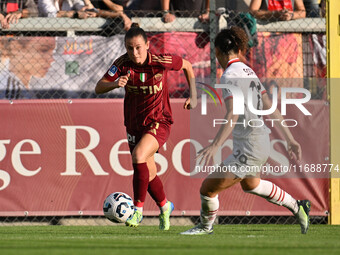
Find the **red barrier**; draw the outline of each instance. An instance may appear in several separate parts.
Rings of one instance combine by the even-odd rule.
[[[123,124],[123,105],[121,99],[89,100],[82,99],[71,102],[65,100],[18,100],[11,104],[6,101],[0,101],[1,130],[0,135],[0,216],[24,216],[26,211],[30,215],[78,215],[81,211],[82,215],[102,215],[102,205],[105,198],[110,192],[121,191],[132,195],[132,167]],[[190,177],[189,169],[190,142],[190,112],[183,110],[184,99],[171,99],[172,107],[175,122],[168,142],[160,150],[155,159],[159,169],[159,174],[164,184],[167,196],[175,205],[175,215],[198,215],[200,207],[199,190],[202,179]],[[328,115],[328,107],[320,101],[308,102],[308,109],[312,112],[315,123],[307,120],[299,123],[299,128],[291,130],[301,143],[304,151],[304,162],[312,162],[328,155]],[[238,185],[220,194],[220,215],[290,215],[289,211],[271,204],[258,197],[243,193]],[[298,199],[309,198],[313,204],[311,215],[324,215],[328,208],[328,179],[311,179],[276,178],[271,180]],[[148,195],[144,210],[146,215],[155,215],[160,212]],[[283,139],[273,130],[272,139]],[[287,156],[282,149],[275,147],[277,153]],[[287,114],[293,119],[296,114],[292,111]],[[230,153],[227,147],[223,155]],[[201,145],[206,147],[207,140]],[[275,161],[275,157],[268,162]],[[208,129],[207,134],[211,136]]]

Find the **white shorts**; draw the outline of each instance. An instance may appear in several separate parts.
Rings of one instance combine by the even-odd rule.
[[[270,150],[270,143],[269,134],[265,134],[263,135],[256,135],[250,136],[244,139],[233,139],[233,152],[228,158],[223,161],[224,166],[228,168],[229,172],[231,172],[241,179],[248,175],[253,176],[257,175],[261,170],[261,166],[265,164],[269,156]]]

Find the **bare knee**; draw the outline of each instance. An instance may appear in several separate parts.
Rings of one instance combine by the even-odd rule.
[[[148,155],[139,147],[137,147],[133,150],[132,155],[132,159],[133,163],[143,163],[147,161],[147,157]]]
[[[258,186],[260,182],[260,178],[246,178],[241,181],[241,186],[243,190],[244,191],[246,192],[254,189]]]
[[[214,190],[208,188],[202,185],[200,189],[200,194],[204,196],[211,197],[211,198],[216,196],[219,193]]]
[[[215,197],[220,192],[230,187],[241,180],[240,178],[233,178],[235,179],[227,178],[218,178],[214,179],[208,178],[203,181],[203,182],[200,189],[200,193],[205,196],[211,197]]]
[[[213,197],[215,196],[214,192],[215,193],[214,187],[210,184],[209,185],[209,181],[210,180],[206,179],[202,182],[200,189],[200,194],[208,197]]]
[[[134,149],[132,153],[132,159],[133,163],[142,163],[146,162],[157,152],[158,148],[158,143],[157,141],[152,135],[148,134],[144,134],[143,136]]]

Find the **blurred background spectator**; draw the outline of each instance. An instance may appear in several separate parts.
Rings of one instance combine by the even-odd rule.
[[[193,17],[191,16],[198,17],[202,21],[208,21],[209,19],[209,0],[161,0],[161,5],[163,13],[163,21],[166,23],[173,22],[176,18],[176,16],[189,17]]]
[[[137,11],[137,15],[139,16],[148,16],[151,14],[150,11],[157,11],[155,12],[161,11],[161,0],[130,0],[126,5],[125,9],[131,11]],[[150,13],[147,13],[147,15],[145,15],[147,10]],[[139,13],[139,11],[143,12],[144,13]]]
[[[304,5],[303,0],[284,0],[280,1],[272,0],[251,0],[249,8],[250,13],[256,18],[261,20],[276,21],[278,20],[283,21],[304,18],[306,17],[306,11]]]
[[[0,73],[0,99],[27,99],[36,98],[36,94],[32,89],[30,85],[31,79],[33,77],[41,78],[45,76],[54,60],[53,55],[56,45],[55,37],[30,37],[18,36],[16,37],[3,37],[1,41],[0,47],[2,58],[5,63],[3,68]]]
[[[32,16],[37,16],[38,11],[37,10],[37,6],[34,1],[35,0],[0,0],[0,17],[1,27],[4,29],[8,29],[10,26],[10,24],[17,23],[20,18],[26,18]]]
[[[86,12],[91,13],[96,17],[111,18],[121,18],[124,24],[124,28],[126,31],[130,29],[132,22],[130,18],[125,14],[124,9],[125,8],[128,1],[124,0],[92,0],[94,1],[89,0],[85,0],[86,5],[85,10]]]
[[[94,13],[86,12],[84,11],[85,5],[83,0],[38,0],[38,4],[39,16],[46,17],[61,17],[76,18],[85,19],[91,17],[95,17]]]
[[[304,5],[306,10],[306,17],[320,17],[320,10],[318,0],[303,0]]]
[[[326,13],[326,0],[321,0],[319,4],[320,11],[320,15],[321,17],[325,17]]]

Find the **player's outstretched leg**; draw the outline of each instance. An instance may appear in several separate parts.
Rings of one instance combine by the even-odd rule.
[[[311,207],[311,202],[308,200],[297,200],[297,203],[299,208],[298,212],[295,215],[301,227],[301,232],[302,234],[306,234],[308,230],[310,222],[309,214]]]
[[[170,216],[172,212],[174,209],[174,205],[172,202],[168,201],[167,200],[165,207],[164,205],[161,209],[161,213],[159,216],[159,229],[162,230],[169,230],[170,226]]]
[[[301,226],[301,233],[306,235],[309,225],[309,214],[311,203],[307,200],[295,200],[292,196],[272,182],[265,180],[260,180],[260,181],[257,187],[251,190],[244,190],[245,192],[253,194],[260,196],[264,198],[268,201],[274,204],[285,207],[291,211],[295,215],[299,222]],[[243,185],[242,188],[244,187],[244,183],[240,183]],[[247,182],[246,178],[243,182]]]
[[[126,226],[134,227],[138,227],[139,224],[142,220],[143,219],[142,212],[136,209],[135,209],[133,214],[129,217],[125,224],[126,224]]]

